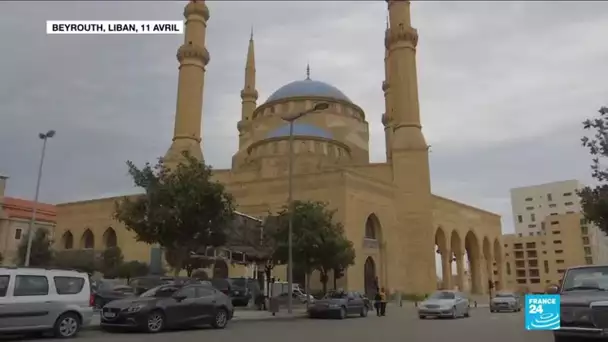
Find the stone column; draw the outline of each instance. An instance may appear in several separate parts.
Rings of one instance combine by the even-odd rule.
[[[488,283],[487,264],[486,260],[484,256],[480,256],[476,261],[477,261],[475,267],[477,267],[479,273],[479,277],[476,277],[478,282],[477,286],[477,290],[478,288],[480,294],[487,294],[489,289],[488,288]]]
[[[452,255],[451,251],[441,251],[442,278],[443,288],[447,290],[452,289],[451,273],[451,263]]]
[[[455,256],[457,268],[457,284],[459,291],[465,291],[464,284],[465,275],[464,262],[464,253],[460,252],[461,253],[455,253]]]

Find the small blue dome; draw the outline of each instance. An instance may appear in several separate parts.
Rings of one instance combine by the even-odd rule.
[[[267,102],[278,100],[291,97],[323,97],[341,100],[351,102],[350,99],[335,87],[326,83],[312,80],[307,78],[308,79],[291,82],[283,86],[274,92],[267,100]]]
[[[294,123],[294,136],[311,136],[324,138],[328,139],[332,139],[332,134],[324,129],[317,127],[313,125],[302,123]],[[289,124],[286,124],[272,131],[267,134],[267,138],[271,138],[284,137],[289,136]]]

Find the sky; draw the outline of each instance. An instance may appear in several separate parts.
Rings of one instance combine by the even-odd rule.
[[[583,119],[596,115],[601,105],[608,105],[608,46],[605,39],[608,28],[608,2],[412,2],[412,20],[420,35],[417,55],[421,116],[427,141],[431,146],[432,192],[503,215],[503,232],[513,232],[509,193],[510,188],[566,179],[590,180],[589,155],[580,145]],[[58,133],[48,143],[40,196],[41,202],[58,203],[134,192],[124,161],[131,160],[140,165],[164,155],[171,142],[176,96],[177,72],[176,50],[184,37],[174,36],[45,35],[45,20],[181,20],[184,2],[76,2],[0,2],[0,39],[5,49],[0,67],[0,173],[10,176],[6,196],[33,198],[42,143],[37,134],[53,128]],[[381,115],[385,109],[382,91],[384,46],[383,41],[387,13],[385,1],[333,2],[250,2],[225,1],[208,3],[211,12],[206,43],[211,56],[205,81],[203,120],[203,147],[206,161],[218,169],[228,168],[238,143],[236,124],[240,117],[240,91],[243,87],[245,56],[252,25],[255,33],[257,82],[261,103],[280,86],[305,77],[306,64],[310,62],[311,78],[335,85],[364,110],[370,125],[370,149],[373,162],[383,162],[385,154]]]

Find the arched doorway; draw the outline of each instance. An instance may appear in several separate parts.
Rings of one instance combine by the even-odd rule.
[[[372,257],[367,257],[364,266],[364,281],[365,293],[369,298],[373,298],[378,289],[378,284],[376,270],[376,266],[374,261]]]
[[[117,236],[115,231],[112,227],[108,227],[110,228],[107,228],[103,235],[104,247],[107,248],[117,247]]]
[[[225,261],[223,260],[216,260],[214,264],[213,271],[213,278],[216,279],[224,279],[229,277],[228,267]]]

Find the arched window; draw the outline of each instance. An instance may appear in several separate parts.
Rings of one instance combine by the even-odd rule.
[[[106,248],[117,247],[117,236],[115,231],[112,227],[108,227],[104,233],[103,237],[104,247]]]
[[[511,269],[510,264],[508,261],[506,264],[506,271],[507,275],[511,275]]]
[[[370,239],[377,239],[376,228],[375,223],[372,216],[370,215],[367,220],[365,226],[365,238]]]
[[[62,247],[67,250],[72,249],[73,249],[73,242],[74,244],[73,238],[74,240],[73,235],[70,231],[67,231],[63,234],[62,239]]]
[[[86,249],[93,249],[95,245],[95,239],[93,234],[90,229],[87,229],[83,234],[81,240],[81,248]]]

